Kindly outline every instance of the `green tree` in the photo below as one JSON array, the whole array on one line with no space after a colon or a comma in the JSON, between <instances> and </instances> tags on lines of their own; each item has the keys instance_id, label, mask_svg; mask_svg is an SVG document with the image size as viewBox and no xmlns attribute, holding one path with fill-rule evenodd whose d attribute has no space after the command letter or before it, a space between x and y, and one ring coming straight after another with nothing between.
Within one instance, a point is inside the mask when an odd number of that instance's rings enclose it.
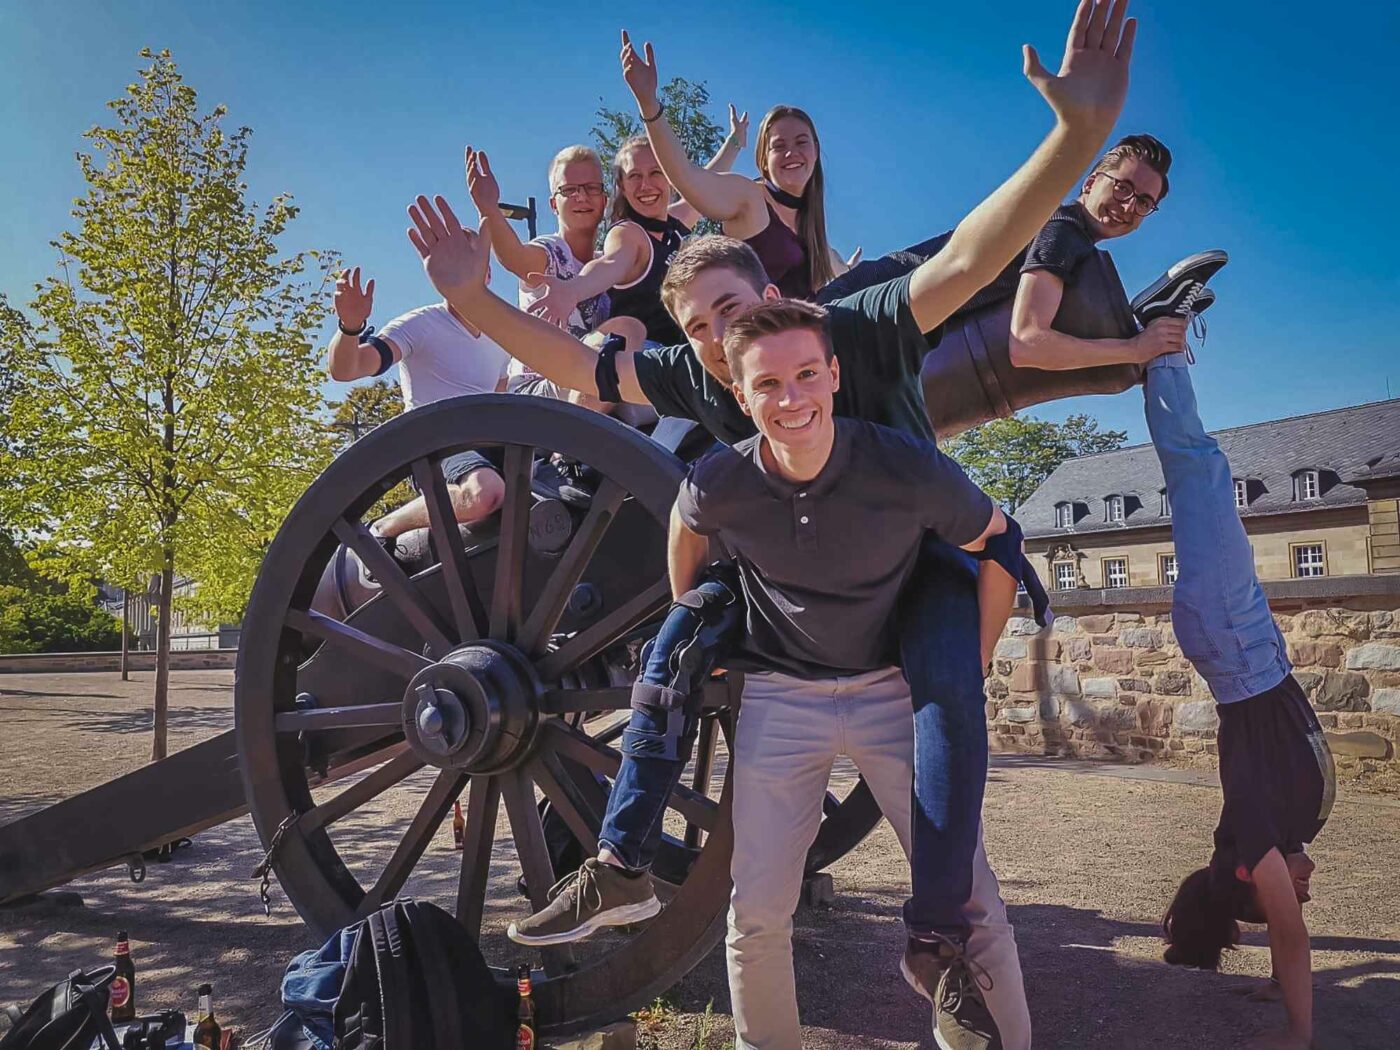
<instances>
[{"instance_id":1,"label":"green tree","mask_svg":"<svg viewBox=\"0 0 1400 1050\"><path fill-rule=\"evenodd\" d=\"M691 160L702 165L708 163L724 142L726 135L725 127L709 115L707 108L710 104L711 96L704 81L693 82L683 77L676 77L660 88L659 96L666 110L666 119L676 133ZM645 131L639 117L629 109L613 109L601 100L591 133L603 162L605 173L611 181L612 162L619 147L630 138L643 135ZM697 233L719 233L718 225L706 219L697 224Z\"/></svg>"},{"instance_id":2,"label":"green tree","mask_svg":"<svg viewBox=\"0 0 1400 1050\"><path fill-rule=\"evenodd\" d=\"M1100 431L1097 421L1084 414L1073 414L1060 424L1029 417L1012 416L987 422L943 443L943 450L964 468L970 477L1004 508L1010 511L1024 503L1041 483L1066 459L1120 448L1128 437L1125 431Z\"/></svg>"},{"instance_id":3,"label":"green tree","mask_svg":"<svg viewBox=\"0 0 1400 1050\"><path fill-rule=\"evenodd\" d=\"M168 52L140 52L149 64L122 97L109 104L115 120L85 133L93 151L77 155L89 190L74 206L77 229L59 235L59 273L42 283L30 308L37 319L30 342L11 337L21 325L10 312L0 317L0 342L12 349L18 392L9 425L23 454L0 448L0 474L17 480L0 492L6 520L32 540L29 562L42 575L83 585L96 578L136 591L159 577L152 759L165 757L171 614L176 573L196 581L193 614L230 619L240 616L263 552L292 503L331 455L331 441L322 419L321 367L310 337L325 315L330 261L314 251L282 257L276 243L298 211L287 194L260 208L245 200L250 128L226 131L222 105L204 112Z\"/></svg>"},{"instance_id":4,"label":"green tree","mask_svg":"<svg viewBox=\"0 0 1400 1050\"><path fill-rule=\"evenodd\" d=\"M37 576L27 563L20 548L8 532L0 530L0 653L65 652L110 650L120 645L120 622L92 601L91 586L70 592L67 587Z\"/></svg>"},{"instance_id":5,"label":"green tree","mask_svg":"<svg viewBox=\"0 0 1400 1050\"><path fill-rule=\"evenodd\" d=\"M379 425L401 414L403 410L402 396L397 385L387 380L377 380L372 382L355 386L348 391L344 400L331 403L332 425L336 432L337 444L343 449Z\"/></svg>"}]
</instances>

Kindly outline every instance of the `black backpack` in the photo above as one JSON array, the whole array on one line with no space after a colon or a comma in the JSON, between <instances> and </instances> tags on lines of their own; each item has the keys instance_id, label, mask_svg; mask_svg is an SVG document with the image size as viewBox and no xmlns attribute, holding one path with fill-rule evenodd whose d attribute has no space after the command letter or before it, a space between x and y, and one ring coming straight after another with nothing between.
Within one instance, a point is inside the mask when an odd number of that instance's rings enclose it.
<instances>
[{"instance_id":1,"label":"black backpack","mask_svg":"<svg viewBox=\"0 0 1400 1050\"><path fill-rule=\"evenodd\" d=\"M334 1050L422 1050L427 1047L508 1050L514 1046L518 995L513 986L499 985L473 940L455 918L432 904L401 899L375 912L359 924L342 988L334 1010Z\"/></svg>"},{"instance_id":2,"label":"black backpack","mask_svg":"<svg viewBox=\"0 0 1400 1050\"><path fill-rule=\"evenodd\" d=\"M0 1041L0 1050L88 1050L99 1037L109 1050L120 1050L115 1031L108 1017L109 987L115 975L115 966L107 966L89 973L77 970L45 992L25 1012L11 1006L5 1009L13 1026Z\"/></svg>"}]
</instances>

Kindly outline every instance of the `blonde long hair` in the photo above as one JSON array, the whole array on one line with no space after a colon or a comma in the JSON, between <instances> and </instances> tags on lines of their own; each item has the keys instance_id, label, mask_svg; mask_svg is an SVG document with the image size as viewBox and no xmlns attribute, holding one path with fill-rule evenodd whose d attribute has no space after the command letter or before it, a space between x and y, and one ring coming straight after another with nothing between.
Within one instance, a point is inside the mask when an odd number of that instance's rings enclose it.
<instances>
[{"instance_id":1,"label":"blonde long hair","mask_svg":"<svg viewBox=\"0 0 1400 1050\"><path fill-rule=\"evenodd\" d=\"M808 125L817 153L817 159L803 195L803 204L798 213L798 226L797 233L807 255L811 286L814 291L829 283L835 276L831 262L831 251L826 231L824 197L824 181L820 141L811 117L800 108L787 105L776 105L766 113L758 129L755 151L755 161L760 173L767 182L773 181L767 167L768 144L773 123L784 117L796 117Z\"/></svg>"}]
</instances>

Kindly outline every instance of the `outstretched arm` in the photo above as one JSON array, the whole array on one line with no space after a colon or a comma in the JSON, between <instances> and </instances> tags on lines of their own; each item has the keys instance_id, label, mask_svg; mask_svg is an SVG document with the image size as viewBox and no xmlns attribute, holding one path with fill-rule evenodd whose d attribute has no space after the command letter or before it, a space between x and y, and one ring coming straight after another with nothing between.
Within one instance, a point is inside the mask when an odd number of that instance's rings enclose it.
<instances>
[{"instance_id":1,"label":"outstretched arm","mask_svg":"<svg viewBox=\"0 0 1400 1050\"><path fill-rule=\"evenodd\" d=\"M467 146L465 150L465 172L468 189L483 226L490 228L494 253L504 267L522 281L532 272L543 271L548 263L548 254L542 246L522 242L501 209L499 185L491 169L487 154Z\"/></svg>"},{"instance_id":2,"label":"outstretched arm","mask_svg":"<svg viewBox=\"0 0 1400 1050\"><path fill-rule=\"evenodd\" d=\"M644 255L646 234L633 224L615 226L609 230L601 253L582 267L576 276L567 280L537 272L528 273L524 279L528 286L542 289L541 294L529 308L531 313L557 325L565 325L578 304L615 286L639 279L646 264Z\"/></svg>"},{"instance_id":3,"label":"outstretched arm","mask_svg":"<svg viewBox=\"0 0 1400 1050\"><path fill-rule=\"evenodd\" d=\"M1269 943L1274 977L1279 982L1289 1022L1289 1034L1300 1048L1310 1045L1313 1033L1312 1005L1313 998L1309 935L1286 861L1278 849L1274 847L1255 867L1251 875L1260 907L1267 921Z\"/></svg>"},{"instance_id":4,"label":"outstretched arm","mask_svg":"<svg viewBox=\"0 0 1400 1050\"><path fill-rule=\"evenodd\" d=\"M729 107L730 132L714 156L705 166L705 170L717 173L729 172L747 142L749 116L747 110L740 116L731 102ZM668 209L669 215L693 229L695 225L702 217L701 213L682 197Z\"/></svg>"},{"instance_id":5,"label":"outstretched arm","mask_svg":"<svg viewBox=\"0 0 1400 1050\"><path fill-rule=\"evenodd\" d=\"M763 191L757 183L731 172L709 170L691 162L675 133L661 114L661 105L657 93L657 71L651 43L645 44L645 58L638 54L624 29L621 57L624 78L636 98L652 150L665 175L684 200L701 215L722 223L746 220L757 214L763 203Z\"/></svg>"},{"instance_id":6,"label":"outstretched arm","mask_svg":"<svg viewBox=\"0 0 1400 1050\"><path fill-rule=\"evenodd\" d=\"M1020 280L1012 313L1010 359L1013 366L1049 370L1065 370L1122 363L1144 365L1161 354L1183 351L1187 321L1179 318L1160 318L1133 338L1082 339L1054 330L1051 325L1062 302L1065 284L1057 274L1039 270L1024 274Z\"/></svg>"},{"instance_id":7,"label":"outstretched arm","mask_svg":"<svg viewBox=\"0 0 1400 1050\"><path fill-rule=\"evenodd\" d=\"M1024 46L1024 73L1051 106L1057 120L1053 129L1022 167L962 220L944 249L915 270L910 289L912 313L924 332L932 331L982 287L990 283L1034 237L1097 154L1107 138L1123 106L1137 20L1124 18L1129 0L1081 0L1069 33L1059 75L1049 74L1031 45Z\"/></svg>"},{"instance_id":8,"label":"outstretched arm","mask_svg":"<svg viewBox=\"0 0 1400 1050\"><path fill-rule=\"evenodd\" d=\"M490 229L484 226L480 233L464 229L445 199L439 196L432 202L420 195L408 211L413 224L407 235L418 252L430 281L447 302L511 355L560 386L592 396L600 396L595 378L597 351L556 326L517 309L489 291L485 281L491 246ZM637 381L633 357L634 346L630 342L626 351L616 356L621 394L628 403L649 404Z\"/></svg>"}]
</instances>

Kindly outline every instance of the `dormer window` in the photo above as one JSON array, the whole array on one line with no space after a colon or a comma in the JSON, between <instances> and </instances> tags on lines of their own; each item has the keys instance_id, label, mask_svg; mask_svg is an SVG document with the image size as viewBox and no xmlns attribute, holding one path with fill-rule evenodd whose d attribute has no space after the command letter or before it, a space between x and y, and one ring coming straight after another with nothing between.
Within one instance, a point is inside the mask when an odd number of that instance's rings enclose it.
<instances>
[{"instance_id":1,"label":"dormer window","mask_svg":"<svg viewBox=\"0 0 1400 1050\"><path fill-rule=\"evenodd\" d=\"M1123 522L1125 517L1124 504L1124 497L1117 495L1105 497L1105 520L1110 523Z\"/></svg>"},{"instance_id":2,"label":"dormer window","mask_svg":"<svg viewBox=\"0 0 1400 1050\"><path fill-rule=\"evenodd\" d=\"M1067 528L1072 526L1074 521L1073 508L1072 504L1068 503L1058 503L1055 508L1057 527Z\"/></svg>"},{"instance_id":3,"label":"dormer window","mask_svg":"<svg viewBox=\"0 0 1400 1050\"><path fill-rule=\"evenodd\" d=\"M1294 483L1295 489L1294 496L1295 500L1311 500L1320 498L1320 480L1318 471L1309 469L1301 471L1294 475Z\"/></svg>"},{"instance_id":4,"label":"dormer window","mask_svg":"<svg viewBox=\"0 0 1400 1050\"><path fill-rule=\"evenodd\" d=\"M1160 491L1160 517L1171 517L1171 506L1168 492L1165 488Z\"/></svg>"},{"instance_id":5,"label":"dormer window","mask_svg":"<svg viewBox=\"0 0 1400 1050\"><path fill-rule=\"evenodd\" d=\"M1235 478L1233 482L1234 486L1235 504L1238 509L1245 509L1248 505L1248 489L1246 479Z\"/></svg>"}]
</instances>

